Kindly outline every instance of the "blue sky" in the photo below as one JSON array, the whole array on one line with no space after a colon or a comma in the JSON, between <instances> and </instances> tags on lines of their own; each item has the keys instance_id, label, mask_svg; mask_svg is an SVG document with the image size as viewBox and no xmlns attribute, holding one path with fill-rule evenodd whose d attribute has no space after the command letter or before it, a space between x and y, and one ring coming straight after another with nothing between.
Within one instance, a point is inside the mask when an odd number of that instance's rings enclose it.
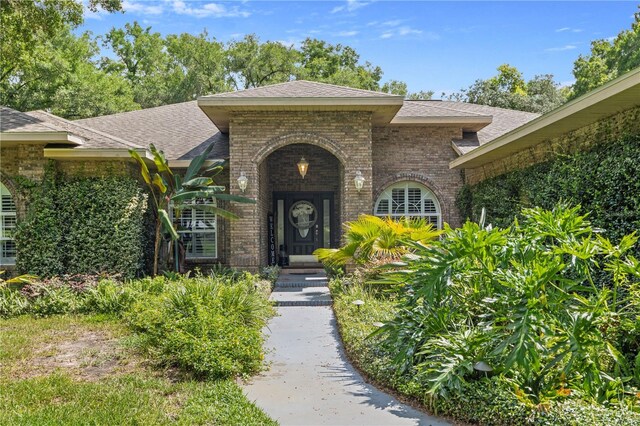
<instances>
[{"instance_id":1,"label":"blue sky","mask_svg":"<svg viewBox=\"0 0 640 426\"><path fill-rule=\"evenodd\" d=\"M629 29L639 5L636 1L576 2L478 2L386 1L228 1L196 0L124 0L124 14L88 13L81 31L89 30L97 35L135 20L163 34L187 32L197 34L206 28L209 34L224 43L254 32L264 41L272 40L294 45L309 37L351 46L360 54L361 60L380 66L384 70L383 82L392 79L406 81L410 91L434 90L437 98L441 92L450 93L471 85L477 78L488 78L496 73L495 69L502 63L509 63L522 71L527 79L537 74L553 74L557 81L567 84L574 80L571 73L574 61L579 55L588 53L590 42L596 39L613 37L623 30Z\"/></svg>"}]
</instances>

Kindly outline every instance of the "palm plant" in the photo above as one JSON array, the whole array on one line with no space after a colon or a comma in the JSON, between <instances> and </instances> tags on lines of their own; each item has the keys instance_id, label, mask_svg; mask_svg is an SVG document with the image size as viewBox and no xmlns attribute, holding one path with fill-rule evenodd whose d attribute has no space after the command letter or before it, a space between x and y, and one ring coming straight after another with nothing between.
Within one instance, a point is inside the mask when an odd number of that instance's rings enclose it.
<instances>
[{"instance_id":1,"label":"palm plant","mask_svg":"<svg viewBox=\"0 0 640 426\"><path fill-rule=\"evenodd\" d=\"M405 258L403 270L393 272L392 278L406 286L397 316L378 331L384 335L384 345L395 354L395 366L426 383L432 393L442 395L459 388L474 375L473 366L481 361L492 366L494 371L512 383L521 399L538 404L549 398L566 396L570 389L602 401L609 399L617 391L622 392L629 373L616 336L621 331L609 330L626 318L634 322L639 314L633 291L640 278L640 262L627 254L638 240L633 234L616 245L596 234L585 216L578 215L578 209L560 205L551 211L539 209L524 209L522 222L505 229L485 227L469 222L459 229L446 228L443 239L426 246L418 242L410 243L411 256ZM595 272L610 273L610 287L598 287L592 278Z\"/></svg>"},{"instance_id":2,"label":"palm plant","mask_svg":"<svg viewBox=\"0 0 640 426\"><path fill-rule=\"evenodd\" d=\"M332 266L342 266L351 261L361 265L375 261L386 263L398 260L410 250L407 241L414 241L422 243L426 243L438 237L442 232L434 229L432 224L423 219L407 219L395 220L391 218L382 218L370 215L361 215L357 220L343 224L345 231L344 236L345 244L341 247L336 249L324 248L318 249L313 253L322 262Z\"/></svg>"},{"instance_id":3,"label":"palm plant","mask_svg":"<svg viewBox=\"0 0 640 426\"><path fill-rule=\"evenodd\" d=\"M203 170L205 162L213 147L212 143L202 153L194 157L183 177L173 172L164 154L152 144L148 147L152 155L156 170L152 175L145 161L135 150L129 150L130 154L139 164L142 178L147 185L154 204L155 226L154 259L153 274L157 276L161 241L163 230L174 241L179 238L170 216L169 210L173 207L175 216L179 216L181 210L186 207L207 211L226 218L233 219L238 218L234 213L211 204L188 204L197 199L209 199L226 200L247 203L255 203L255 201L245 197L225 194L225 187L216 184L213 178L223 170L223 162L217 162Z\"/></svg>"}]
</instances>

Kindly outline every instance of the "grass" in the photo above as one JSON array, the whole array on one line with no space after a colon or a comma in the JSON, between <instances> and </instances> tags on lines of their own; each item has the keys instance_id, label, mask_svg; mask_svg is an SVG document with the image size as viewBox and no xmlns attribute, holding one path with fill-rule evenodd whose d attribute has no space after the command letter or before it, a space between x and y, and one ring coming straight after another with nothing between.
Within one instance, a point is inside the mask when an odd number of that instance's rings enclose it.
<instances>
[{"instance_id":1,"label":"grass","mask_svg":"<svg viewBox=\"0 0 640 426\"><path fill-rule=\"evenodd\" d=\"M135 340L118 320L105 316L55 316L39 319L26 316L0 321L0 425L76 425L151 424L155 425L174 424L268 425L276 424L246 398L233 380L203 381L191 380L173 371L156 369L135 350Z\"/></svg>"}]
</instances>

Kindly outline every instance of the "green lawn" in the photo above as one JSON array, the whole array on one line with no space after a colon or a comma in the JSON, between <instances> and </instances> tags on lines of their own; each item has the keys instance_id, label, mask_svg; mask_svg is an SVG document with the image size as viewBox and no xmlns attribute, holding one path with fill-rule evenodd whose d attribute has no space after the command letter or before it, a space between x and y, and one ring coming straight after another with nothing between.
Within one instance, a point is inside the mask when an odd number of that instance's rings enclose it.
<instances>
[{"instance_id":1,"label":"green lawn","mask_svg":"<svg viewBox=\"0 0 640 426\"><path fill-rule=\"evenodd\" d=\"M87 424L98 425L131 424L244 424L277 424L245 398L240 388L232 380L210 381L195 381L176 371L158 369L135 350L135 340L118 320L100 316L54 316L42 319L24 316L0 321L0 425L61 425Z\"/></svg>"}]
</instances>

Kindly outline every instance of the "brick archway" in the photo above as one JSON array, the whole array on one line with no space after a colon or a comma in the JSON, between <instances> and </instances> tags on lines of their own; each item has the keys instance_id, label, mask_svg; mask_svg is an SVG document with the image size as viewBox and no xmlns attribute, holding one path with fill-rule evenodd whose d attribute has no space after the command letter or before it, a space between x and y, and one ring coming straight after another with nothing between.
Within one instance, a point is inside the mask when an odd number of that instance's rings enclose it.
<instances>
[{"instance_id":1,"label":"brick archway","mask_svg":"<svg viewBox=\"0 0 640 426\"><path fill-rule=\"evenodd\" d=\"M308 144L317 146L324 149L336 157L344 167L347 162L348 156L336 142L323 136L310 132L300 132L283 135L269 140L264 145L253 157L251 161L255 164L261 164L270 154L283 147L293 144Z\"/></svg>"}]
</instances>

